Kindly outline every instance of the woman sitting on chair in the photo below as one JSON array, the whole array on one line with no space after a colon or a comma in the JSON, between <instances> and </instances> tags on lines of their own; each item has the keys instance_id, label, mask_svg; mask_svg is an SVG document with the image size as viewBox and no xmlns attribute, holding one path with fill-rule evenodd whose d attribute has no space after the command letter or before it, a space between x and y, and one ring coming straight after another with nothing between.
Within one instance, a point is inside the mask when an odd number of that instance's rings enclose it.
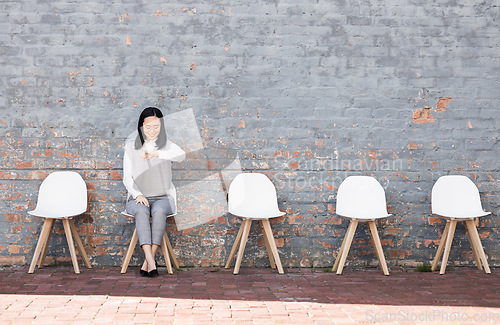
<instances>
[{"instance_id":1,"label":"woman sitting on chair","mask_svg":"<svg viewBox=\"0 0 500 325\"><path fill-rule=\"evenodd\" d=\"M186 154L180 147L168 140L161 111L154 107L146 107L139 117L137 133L133 133L126 141L123 166L123 182L128 192L126 207L126 212L134 216L138 239L145 255L145 259L140 270L142 276L154 277L158 276L155 255L161 243L166 227L166 217L176 214L176 191L172 182L171 161L180 162L184 160Z\"/></svg>"}]
</instances>

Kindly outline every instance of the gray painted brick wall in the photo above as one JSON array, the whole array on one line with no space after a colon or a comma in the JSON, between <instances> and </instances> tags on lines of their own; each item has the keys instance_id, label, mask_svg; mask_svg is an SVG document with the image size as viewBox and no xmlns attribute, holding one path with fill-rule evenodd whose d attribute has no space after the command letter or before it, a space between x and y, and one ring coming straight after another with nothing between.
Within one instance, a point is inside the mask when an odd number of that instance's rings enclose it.
<instances>
[{"instance_id":1,"label":"gray painted brick wall","mask_svg":"<svg viewBox=\"0 0 500 325\"><path fill-rule=\"evenodd\" d=\"M348 224L334 214L336 189L348 175L374 175L385 188L391 217L377 225L389 265L415 265L432 259L445 224L430 214L430 194L433 183L442 175L457 174L469 176L479 187L484 209L493 213L479 221L478 228L491 266L499 266L499 143L500 1L432 1L428 0L368 1L168 1L4 1L0 2L0 263L30 264L42 222L26 213L35 207L39 183L53 170L77 170L89 185L89 211L75 221L93 265L119 265L133 230L131 221L121 215L126 192L121 182L123 141L134 130L140 110L149 105L159 106L166 115L192 108L205 148L202 153L175 167L176 184L187 194L178 198L185 219L212 217L213 221L179 232L173 219L169 221L168 230L182 265L223 265L241 221L225 213L219 197L231 180L218 174L238 155L243 170L267 173L277 188L280 207L288 215L272 223L284 266L332 266ZM351 265L378 265L365 227L359 227L348 260ZM450 257L451 265L473 265L473 259L463 226L458 226ZM261 236L256 226L251 233L243 264L247 266L268 266ZM50 262L69 262L61 225L57 225L48 253ZM133 263L142 259L138 248Z\"/></svg>"}]
</instances>

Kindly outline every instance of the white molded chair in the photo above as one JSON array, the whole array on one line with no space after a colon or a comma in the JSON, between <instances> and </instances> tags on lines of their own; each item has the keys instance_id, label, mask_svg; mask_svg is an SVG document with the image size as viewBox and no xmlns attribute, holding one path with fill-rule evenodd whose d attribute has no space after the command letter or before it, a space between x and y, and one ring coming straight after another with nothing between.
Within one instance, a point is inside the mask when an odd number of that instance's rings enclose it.
<instances>
[{"instance_id":1,"label":"white molded chair","mask_svg":"<svg viewBox=\"0 0 500 325\"><path fill-rule=\"evenodd\" d=\"M468 177L460 175L450 175L440 177L433 186L431 201L432 213L446 219L446 225L435 257L431 268L433 272L436 269L444 247L444 254L440 270L440 274L444 274L445 272L457 221L464 221L467 230L467 234L477 266L481 270L483 266L486 273L491 273L477 230L474 219L491 214L482 209L479 192L476 186Z\"/></svg>"},{"instance_id":2,"label":"white molded chair","mask_svg":"<svg viewBox=\"0 0 500 325\"><path fill-rule=\"evenodd\" d=\"M178 262L175 257L171 244L168 237L167 233L165 232L162 239L161 248L163 253L166 266L168 274L173 274L172 263L177 270L180 268ZM127 269L136 246L137 245L138 237L135 227L129 246L122 262L121 269L121 274L126 273ZM134 216L129 214L124 210L121 214L128 217L134 218ZM166 217L175 216L175 213Z\"/></svg>"},{"instance_id":3,"label":"white molded chair","mask_svg":"<svg viewBox=\"0 0 500 325\"><path fill-rule=\"evenodd\" d=\"M358 223L361 222L367 222L369 227L378 260L385 276L390 274L389 273L376 226L375 219L386 218L390 216L387 212L385 193L383 188L375 178L370 176L348 176L341 184L338 190L336 202L336 214L345 218L350 219L350 223L333 267L331 270L341 275Z\"/></svg>"},{"instance_id":4,"label":"white molded chair","mask_svg":"<svg viewBox=\"0 0 500 325\"><path fill-rule=\"evenodd\" d=\"M33 257L28 273L33 273L37 262L40 269L42 267L46 255L55 221L57 219L61 219L68 244L75 273L80 273L74 245L73 237L87 267L91 269L91 266L75 226L72 218L87 212L87 190L85 182L78 173L70 171L60 171L49 174L40 186L36 209L27 213L45 219L43 226Z\"/></svg>"},{"instance_id":5,"label":"white molded chair","mask_svg":"<svg viewBox=\"0 0 500 325\"><path fill-rule=\"evenodd\" d=\"M269 219L282 216L286 214L278 209L276 190L273 184L266 175L259 173L243 173L236 176L229 187L228 198L228 211L233 215L243 218L242 224L239 230L225 266L225 268L229 268L235 256L236 250L239 248L233 273L238 274L252 222L254 220L260 220L265 245L272 269L277 267L280 274L284 273L277 248L274 239Z\"/></svg>"}]
</instances>

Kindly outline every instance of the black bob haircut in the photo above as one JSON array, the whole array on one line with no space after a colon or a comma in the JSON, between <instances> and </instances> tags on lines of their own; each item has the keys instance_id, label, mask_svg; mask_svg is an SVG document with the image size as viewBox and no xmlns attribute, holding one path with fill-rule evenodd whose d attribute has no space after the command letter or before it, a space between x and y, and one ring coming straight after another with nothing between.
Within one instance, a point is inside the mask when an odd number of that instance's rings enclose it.
<instances>
[{"instance_id":1,"label":"black bob haircut","mask_svg":"<svg viewBox=\"0 0 500 325\"><path fill-rule=\"evenodd\" d=\"M141 149L145 141L145 137L143 132L143 128L144 120L148 117L154 116L160 118L161 125L160 132L156 140L157 149L161 149L165 147L167 140L166 130L165 129L163 115L159 109L155 107L147 107L141 112L138 123L138 135L135 142L135 149Z\"/></svg>"}]
</instances>

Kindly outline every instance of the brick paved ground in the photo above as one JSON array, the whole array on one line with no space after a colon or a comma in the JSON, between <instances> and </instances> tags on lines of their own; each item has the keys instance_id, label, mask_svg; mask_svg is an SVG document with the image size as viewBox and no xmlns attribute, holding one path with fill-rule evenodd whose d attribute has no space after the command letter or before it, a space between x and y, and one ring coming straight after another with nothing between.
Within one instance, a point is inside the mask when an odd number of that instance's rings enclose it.
<instances>
[{"instance_id":1,"label":"brick paved ground","mask_svg":"<svg viewBox=\"0 0 500 325\"><path fill-rule=\"evenodd\" d=\"M80 275L75 275L70 267L49 267L36 270L34 274L27 274L27 267L6 267L0 270L0 324L110 324L114 323L165 324L194 324L200 323L233 324L342 324L382 322L419 323L425 322L444 323L500 323L500 272L494 268L490 275L473 268L453 268L442 276L437 273L420 273L410 269L392 269L389 277L383 276L379 269L358 269L346 268L340 277L324 269L287 269L283 276L268 268L242 268L239 275L233 275L230 270L214 268L186 268L167 276L164 269L159 278L143 278L138 275L138 268L130 268L127 274L121 276L117 267L96 267L90 270L84 268Z\"/></svg>"}]
</instances>

